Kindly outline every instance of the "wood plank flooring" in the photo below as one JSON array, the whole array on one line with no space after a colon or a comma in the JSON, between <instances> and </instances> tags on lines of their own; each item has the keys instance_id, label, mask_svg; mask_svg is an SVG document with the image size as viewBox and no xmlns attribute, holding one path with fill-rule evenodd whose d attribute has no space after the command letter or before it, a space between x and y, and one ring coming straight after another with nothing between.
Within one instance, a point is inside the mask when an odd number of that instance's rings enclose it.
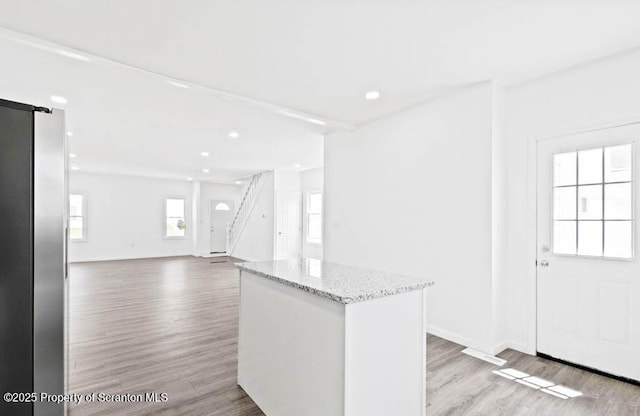
<instances>
[{"instance_id":1,"label":"wood plank flooring","mask_svg":"<svg viewBox=\"0 0 640 416\"><path fill-rule=\"evenodd\" d=\"M71 264L69 287L69 393L136 394L150 392L167 393L169 401L157 403L83 403L69 406L69 415L263 415L261 411L236 383L237 350L238 272L228 263L211 263L221 260L185 257ZM508 350L499 356L509 361L507 365L584 392L584 398L562 400L499 377L490 372L498 367L460 353L462 346L428 335L427 415L520 416L611 415L640 416L640 388L556 363Z\"/></svg>"}]
</instances>

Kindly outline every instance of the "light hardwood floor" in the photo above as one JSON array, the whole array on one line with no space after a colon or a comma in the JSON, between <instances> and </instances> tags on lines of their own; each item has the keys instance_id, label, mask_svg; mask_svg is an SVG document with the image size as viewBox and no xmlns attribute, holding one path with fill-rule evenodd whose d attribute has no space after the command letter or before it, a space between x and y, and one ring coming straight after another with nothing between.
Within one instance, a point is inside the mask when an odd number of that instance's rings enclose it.
<instances>
[{"instance_id":1,"label":"light hardwood floor","mask_svg":"<svg viewBox=\"0 0 640 416\"><path fill-rule=\"evenodd\" d=\"M229 263L214 259L179 257L170 258L72 264L69 285L69 393L136 394L150 392L167 393L168 401L161 403L84 403L69 406L69 415L262 415L261 411L236 383L236 367L238 296L238 273ZM499 356L509 361L508 366L560 383L583 392L584 396L576 399L562 400L499 377L490 372L498 367L460 353L463 347L430 335L427 339L428 350L427 387L428 415L580 416L605 415L640 416L640 388L549 361L508 350Z\"/></svg>"}]
</instances>

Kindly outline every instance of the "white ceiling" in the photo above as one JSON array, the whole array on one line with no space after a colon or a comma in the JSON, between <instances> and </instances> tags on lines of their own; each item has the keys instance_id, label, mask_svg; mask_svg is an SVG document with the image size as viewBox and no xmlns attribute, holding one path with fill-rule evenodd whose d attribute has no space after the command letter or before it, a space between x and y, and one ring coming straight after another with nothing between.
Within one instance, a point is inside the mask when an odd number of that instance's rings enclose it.
<instances>
[{"instance_id":1,"label":"white ceiling","mask_svg":"<svg viewBox=\"0 0 640 416\"><path fill-rule=\"evenodd\" d=\"M429 99L453 88L488 79L498 79L510 85L640 45L640 1L626 0L439 0L309 1L113 0L95 3L81 0L1 0L0 5L0 26L111 60L80 62L7 40L11 32L0 31L0 61L0 97L29 97L40 105L52 93L68 96L68 119L74 134L71 143L81 162L98 169L196 177L201 167L211 167L210 180L226 181L263 169L288 167L297 162L308 168L322 165L321 133L341 124L358 125ZM199 86L238 95L234 101L222 99L212 91L179 89L168 85L157 73ZM287 108L330 122L327 128L292 119L273 110ZM383 97L373 102L362 99L365 91L379 88ZM232 142L225 136L231 128L241 131L241 139ZM148 74L115 65L114 61L157 74ZM202 149L213 153L207 162L198 155Z\"/></svg>"},{"instance_id":2,"label":"white ceiling","mask_svg":"<svg viewBox=\"0 0 640 416\"><path fill-rule=\"evenodd\" d=\"M69 163L83 172L114 173L180 179L191 179L221 183L231 183L257 172L273 169L293 169L297 163L301 170L322 166L323 148L322 128L233 100L226 100L202 91L175 87L163 79L93 59L88 62L77 61L48 51L7 40L0 35L0 98L65 109L67 128L73 135L68 138L69 152L77 155ZM63 105L50 101L51 94L68 98L68 103ZM237 131L241 137L234 139L229 137L230 131ZM203 151L209 152L209 157L200 156Z\"/></svg>"}]
</instances>

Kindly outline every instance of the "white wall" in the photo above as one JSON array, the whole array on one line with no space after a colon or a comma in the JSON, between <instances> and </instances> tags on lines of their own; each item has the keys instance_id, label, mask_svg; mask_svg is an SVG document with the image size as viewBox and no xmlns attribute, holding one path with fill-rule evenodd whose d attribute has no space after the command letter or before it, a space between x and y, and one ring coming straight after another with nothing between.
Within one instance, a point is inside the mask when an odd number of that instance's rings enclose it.
<instances>
[{"instance_id":1,"label":"white wall","mask_svg":"<svg viewBox=\"0 0 640 416\"><path fill-rule=\"evenodd\" d=\"M275 183L274 172L269 172L264 174L263 183L258 199L234 250L231 256L244 260L250 261L273 260L274 256L275 208Z\"/></svg>"},{"instance_id":2,"label":"white wall","mask_svg":"<svg viewBox=\"0 0 640 416\"><path fill-rule=\"evenodd\" d=\"M322 247L322 243L310 242L307 241L308 226L307 213L307 197L310 192L324 192L324 168L317 168L301 172L301 189L303 196L303 212L302 243L302 256L308 258L321 259L323 258Z\"/></svg>"},{"instance_id":3,"label":"white wall","mask_svg":"<svg viewBox=\"0 0 640 416\"><path fill-rule=\"evenodd\" d=\"M237 212L242 195L242 187L237 185L230 185L207 183L202 182L199 186L200 187L198 204L199 206L198 221L198 228L197 248L195 252L200 256L205 256L210 254L210 203L213 200L225 200L233 202L233 213Z\"/></svg>"},{"instance_id":4,"label":"white wall","mask_svg":"<svg viewBox=\"0 0 640 416\"><path fill-rule=\"evenodd\" d=\"M274 172L274 183L275 191L290 191L299 192L301 189L301 176L300 172L296 171L284 171L278 170Z\"/></svg>"},{"instance_id":5,"label":"white wall","mask_svg":"<svg viewBox=\"0 0 640 416\"><path fill-rule=\"evenodd\" d=\"M509 89L507 95L508 133L508 208L509 212L508 239L508 333L514 347L531 353L535 352L535 260L536 256L535 237L536 233L535 222L535 144L536 140L629 122L640 122L640 83L637 78L640 73L640 48L632 51L558 73Z\"/></svg>"},{"instance_id":6,"label":"white wall","mask_svg":"<svg viewBox=\"0 0 640 416\"><path fill-rule=\"evenodd\" d=\"M81 193L85 195L87 206L87 240L80 242L70 242L69 262L189 255L192 251L191 233L193 225L191 220L192 186L189 182L152 179L128 176L95 174L72 172L69 176L69 193ZM187 225L186 232L187 236L183 239L164 239L165 197L183 197L186 201L185 213Z\"/></svg>"},{"instance_id":7,"label":"white wall","mask_svg":"<svg viewBox=\"0 0 640 416\"><path fill-rule=\"evenodd\" d=\"M429 292L427 319L430 331L463 344L491 352L503 341L496 339L493 319L495 303L492 246L494 238L492 185L495 179L492 175L493 105L494 88L492 83L483 83L447 95L415 108L370 123L352 132L336 132L325 137L325 193L324 260L432 278L438 284Z\"/></svg>"}]
</instances>

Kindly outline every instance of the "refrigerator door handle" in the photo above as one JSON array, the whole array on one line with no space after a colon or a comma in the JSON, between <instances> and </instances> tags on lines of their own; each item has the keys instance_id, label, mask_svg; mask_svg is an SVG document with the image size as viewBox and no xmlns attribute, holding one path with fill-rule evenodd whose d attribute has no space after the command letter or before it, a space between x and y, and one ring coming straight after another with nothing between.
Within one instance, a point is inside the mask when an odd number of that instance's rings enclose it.
<instances>
[{"instance_id":1,"label":"refrigerator door handle","mask_svg":"<svg viewBox=\"0 0 640 416\"><path fill-rule=\"evenodd\" d=\"M68 245L69 237L69 230L67 222L65 220L64 239L64 280L68 279L68 255L69 243Z\"/></svg>"}]
</instances>

